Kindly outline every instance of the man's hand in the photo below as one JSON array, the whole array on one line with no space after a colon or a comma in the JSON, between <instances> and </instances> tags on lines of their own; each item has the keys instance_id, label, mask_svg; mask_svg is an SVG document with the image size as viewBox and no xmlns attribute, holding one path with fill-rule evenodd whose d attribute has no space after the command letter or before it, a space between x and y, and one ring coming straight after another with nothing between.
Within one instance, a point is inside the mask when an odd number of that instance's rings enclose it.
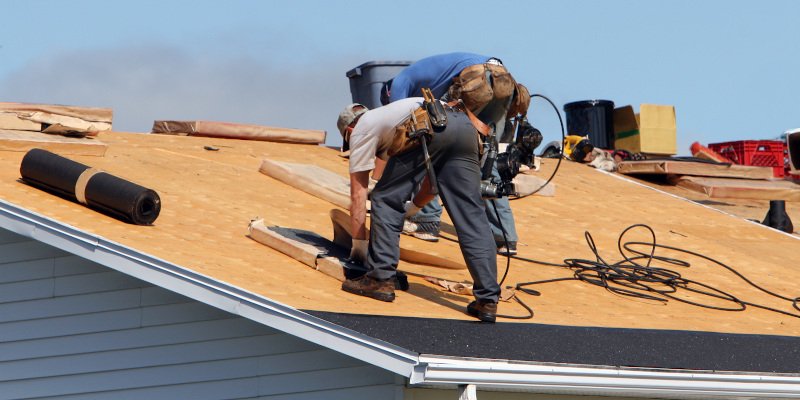
<instances>
[{"instance_id":1,"label":"man's hand","mask_svg":"<svg viewBox=\"0 0 800 400\"><path fill-rule=\"evenodd\" d=\"M378 182L378 180L376 180L371 177L369 178L368 189L368 195L370 195L374 189Z\"/></svg>"},{"instance_id":2,"label":"man's hand","mask_svg":"<svg viewBox=\"0 0 800 400\"><path fill-rule=\"evenodd\" d=\"M352 239L352 245L350 255L350 260L360 262L361 264L365 264L367 258L369 241L360 239Z\"/></svg>"}]
</instances>

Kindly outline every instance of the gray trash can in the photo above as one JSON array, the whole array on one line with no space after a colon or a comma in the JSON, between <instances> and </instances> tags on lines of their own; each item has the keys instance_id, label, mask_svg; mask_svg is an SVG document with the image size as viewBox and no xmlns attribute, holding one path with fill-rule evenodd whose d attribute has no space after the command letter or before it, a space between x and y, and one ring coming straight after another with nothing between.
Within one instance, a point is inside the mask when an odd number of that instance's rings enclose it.
<instances>
[{"instance_id":1,"label":"gray trash can","mask_svg":"<svg viewBox=\"0 0 800 400\"><path fill-rule=\"evenodd\" d=\"M351 95L353 102L362 104L371 109L376 108L381 106L380 99L380 92L383 82L393 78L402 70L412 63L408 61L369 61L347 71L346 75L349 79Z\"/></svg>"}]
</instances>

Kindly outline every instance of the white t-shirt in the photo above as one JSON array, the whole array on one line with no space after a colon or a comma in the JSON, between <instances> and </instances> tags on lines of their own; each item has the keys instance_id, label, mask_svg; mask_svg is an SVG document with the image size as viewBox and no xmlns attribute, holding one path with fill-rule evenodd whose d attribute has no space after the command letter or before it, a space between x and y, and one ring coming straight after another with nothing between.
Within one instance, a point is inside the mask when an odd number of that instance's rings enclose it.
<instances>
[{"instance_id":1,"label":"white t-shirt","mask_svg":"<svg viewBox=\"0 0 800 400\"><path fill-rule=\"evenodd\" d=\"M391 143L397 126L410 116L411 112L419 107L424 99L420 97L413 97L396 101L384 106L369 110L360 117L350 136L350 145L349 168L350 173L373 170L375 166L375 156L386 161L388 148Z\"/></svg>"}]
</instances>

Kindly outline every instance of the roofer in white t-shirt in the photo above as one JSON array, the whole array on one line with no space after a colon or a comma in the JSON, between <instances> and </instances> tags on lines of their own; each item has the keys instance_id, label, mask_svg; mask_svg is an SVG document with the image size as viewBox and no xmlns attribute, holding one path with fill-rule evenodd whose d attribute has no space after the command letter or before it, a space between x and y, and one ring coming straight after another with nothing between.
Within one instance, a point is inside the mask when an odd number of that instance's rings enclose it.
<instances>
[{"instance_id":1,"label":"roofer in white t-shirt","mask_svg":"<svg viewBox=\"0 0 800 400\"><path fill-rule=\"evenodd\" d=\"M404 122L423 103L423 98L407 98L369 111L361 104L351 104L340 113L337 125L344 139L343 150L350 149L351 212L351 230L353 237L351 260L363 262L367 272L362 276L346 280L341 288L348 292L389 302L395 300L394 280L399 259L399 242L405 216L411 203L407 202L415 188L421 184L422 188L416 195L416 202L423 204L433 197L426 176L423 152L419 146L388 158L388 153L397 126ZM479 147L476 130L465 113L445 106L448 124L443 131L435 133L428 146L440 196L455 226L464 258L474 282L474 294L477 299L468 305L467 313L486 322L495 322L500 287L497 282L496 249L480 193ZM371 215L370 238L366 238L366 205L369 174L372 169L374 178L379 180L371 194Z\"/></svg>"}]
</instances>

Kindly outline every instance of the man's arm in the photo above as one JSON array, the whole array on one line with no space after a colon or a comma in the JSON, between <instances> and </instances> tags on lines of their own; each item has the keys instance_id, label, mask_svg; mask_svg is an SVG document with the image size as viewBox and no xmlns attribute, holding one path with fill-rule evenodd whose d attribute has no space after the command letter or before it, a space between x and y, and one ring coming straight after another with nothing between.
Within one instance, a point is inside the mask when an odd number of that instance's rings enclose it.
<instances>
[{"instance_id":1,"label":"man's arm","mask_svg":"<svg viewBox=\"0 0 800 400\"><path fill-rule=\"evenodd\" d=\"M375 159L375 167L372 173L372 178L375 180L380 180L381 177L387 163L387 161L377 157Z\"/></svg>"},{"instance_id":2,"label":"man's arm","mask_svg":"<svg viewBox=\"0 0 800 400\"><path fill-rule=\"evenodd\" d=\"M367 239L365 223L366 219L366 210L367 190L369 178L369 171L354 172L350 174L350 194L351 200L350 211L351 233L353 239L363 240Z\"/></svg>"}]
</instances>

